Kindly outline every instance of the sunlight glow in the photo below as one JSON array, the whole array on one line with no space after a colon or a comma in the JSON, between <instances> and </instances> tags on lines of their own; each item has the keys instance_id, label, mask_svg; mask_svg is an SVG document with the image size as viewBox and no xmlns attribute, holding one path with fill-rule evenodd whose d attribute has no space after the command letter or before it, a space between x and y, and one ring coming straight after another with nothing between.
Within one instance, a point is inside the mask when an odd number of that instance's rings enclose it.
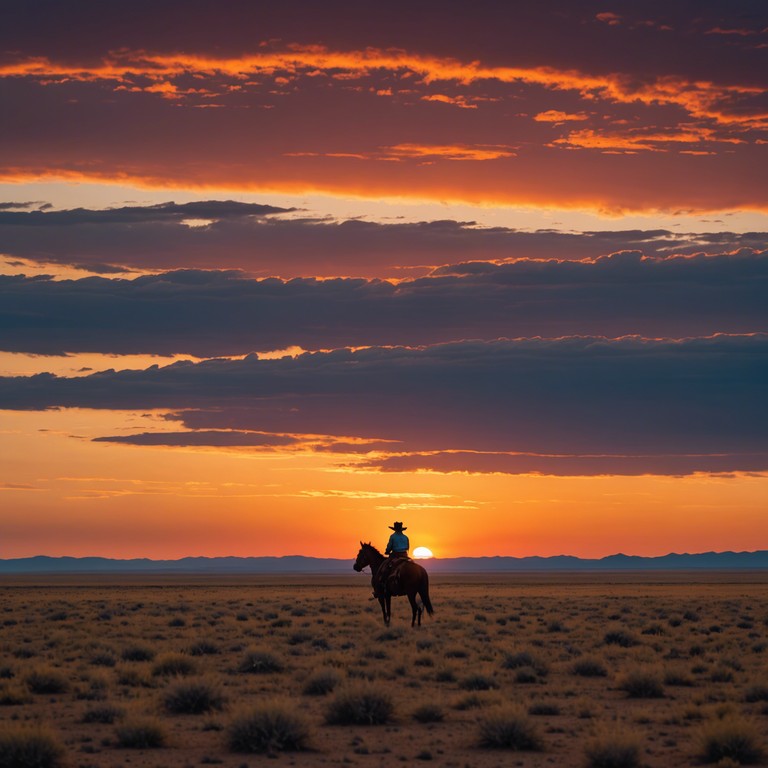
<instances>
[{"instance_id":1,"label":"sunlight glow","mask_svg":"<svg viewBox=\"0 0 768 768\"><path fill-rule=\"evenodd\" d=\"M432 558L433 554L431 550L426 547L421 546L417 547L413 551L413 557L416 559L425 559Z\"/></svg>"}]
</instances>

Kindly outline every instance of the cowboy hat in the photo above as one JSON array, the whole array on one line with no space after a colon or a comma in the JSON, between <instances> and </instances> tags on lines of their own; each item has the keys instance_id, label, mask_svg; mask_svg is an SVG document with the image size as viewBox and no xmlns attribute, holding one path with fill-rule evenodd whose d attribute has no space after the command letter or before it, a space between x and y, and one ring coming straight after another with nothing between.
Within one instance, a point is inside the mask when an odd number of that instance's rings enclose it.
<instances>
[{"instance_id":1,"label":"cowboy hat","mask_svg":"<svg viewBox=\"0 0 768 768\"><path fill-rule=\"evenodd\" d=\"M394 522L392 526L389 526L389 528L395 531L402 531L407 530L407 527L404 527L402 522L396 522L398 521Z\"/></svg>"}]
</instances>

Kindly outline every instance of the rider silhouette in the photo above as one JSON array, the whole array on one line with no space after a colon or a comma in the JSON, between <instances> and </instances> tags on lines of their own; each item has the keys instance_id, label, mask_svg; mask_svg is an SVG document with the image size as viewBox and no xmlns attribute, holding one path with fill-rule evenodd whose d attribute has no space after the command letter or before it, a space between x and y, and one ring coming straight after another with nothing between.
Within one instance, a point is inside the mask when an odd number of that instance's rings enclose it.
<instances>
[{"instance_id":1,"label":"rider silhouette","mask_svg":"<svg viewBox=\"0 0 768 768\"><path fill-rule=\"evenodd\" d=\"M386 585L390 574L399 561L408 558L409 542L408 538L403 532L408 529L403 526L403 522L395 521L390 528L393 532L390 536L385 552L390 557L382 563L377 572L377 586L374 592L374 597L379 598L384 597L386 593Z\"/></svg>"}]
</instances>

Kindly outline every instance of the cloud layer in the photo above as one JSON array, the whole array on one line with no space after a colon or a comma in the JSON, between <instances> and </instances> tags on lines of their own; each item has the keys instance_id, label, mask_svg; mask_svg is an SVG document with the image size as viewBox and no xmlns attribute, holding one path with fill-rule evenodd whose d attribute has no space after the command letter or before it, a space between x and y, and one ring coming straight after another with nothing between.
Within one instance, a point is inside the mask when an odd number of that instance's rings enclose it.
<instances>
[{"instance_id":1,"label":"cloud layer","mask_svg":"<svg viewBox=\"0 0 768 768\"><path fill-rule=\"evenodd\" d=\"M465 13L460 7L434 2L390 5L385 13L369 5L326 4L320 13L311 2L292 3L287 10L229 4L224 28L213 3L197 3L193 13L175 3L145 11L154 23L135 25L145 4L132 5L128 22L124 3L67 5L65 17L73 39L61 41L60 8L33 11L38 5L15 9L0 38L0 97L8 107L0 147L0 177L14 179L57 175L75 179L118 179L153 184L328 192L592 207L616 210L766 208L761 168L766 137L765 10L751 2L746 15L738 7L681 3L672 8L645 1L629 12L615 13L593 3L548 2L525 11L488 1Z\"/></svg>"},{"instance_id":2,"label":"cloud layer","mask_svg":"<svg viewBox=\"0 0 768 768\"><path fill-rule=\"evenodd\" d=\"M22 276L0 276L0 350L46 354L73 352L187 354L203 357L234 355L298 346L309 350L368 345L426 345L454 340L580 335L670 337L706 336L716 333L748 333L768 327L768 253L744 249L735 255L645 258L636 252L624 252L586 262L524 260L507 264L472 262L441 268L428 277L397 282L355 279L256 280L233 272L185 270L127 280L97 277L58 281Z\"/></svg>"},{"instance_id":3,"label":"cloud layer","mask_svg":"<svg viewBox=\"0 0 768 768\"><path fill-rule=\"evenodd\" d=\"M340 442L350 438L392 442L383 454L380 445L369 466L502 471L580 472L617 472L668 471L768 469L768 406L764 394L768 379L768 336L727 336L671 342L630 338L611 340L588 338L457 343L420 349L379 347L308 354L277 360L216 360L135 371L108 371L73 380L47 375L0 379L0 397L6 408L82 407L112 409L171 409L186 429L201 430L184 444L226 445L217 430L237 430L231 445L265 445L264 434L287 436L329 436ZM447 455L390 459L385 454L422 454L430 452ZM156 438L159 444L181 444L178 434ZM152 440L145 435L122 440L146 444ZM516 453L525 456L480 456L474 454ZM240 440L247 431L260 433Z\"/></svg>"},{"instance_id":4,"label":"cloud layer","mask_svg":"<svg viewBox=\"0 0 768 768\"><path fill-rule=\"evenodd\" d=\"M12 260L75 266L95 272L123 270L161 271L180 268L241 269L255 276L302 277L400 277L428 272L430 268L472 260L554 259L563 260L592 259L622 250L638 250L649 256L716 254L745 248L766 249L768 234L761 232L680 233L662 229L565 232L550 229L529 232L501 227L478 227L472 222L445 220L412 223L284 217L290 210L273 206L214 200L196 203L122 207L104 210L3 210L0 206L0 252Z\"/></svg>"}]
</instances>

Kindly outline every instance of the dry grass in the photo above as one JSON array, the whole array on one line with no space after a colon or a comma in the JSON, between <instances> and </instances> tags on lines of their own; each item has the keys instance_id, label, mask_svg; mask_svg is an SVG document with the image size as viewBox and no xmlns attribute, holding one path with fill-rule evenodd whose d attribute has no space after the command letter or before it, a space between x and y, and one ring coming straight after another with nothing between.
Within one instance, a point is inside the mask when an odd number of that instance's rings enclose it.
<instances>
[{"instance_id":1,"label":"dry grass","mask_svg":"<svg viewBox=\"0 0 768 768\"><path fill-rule=\"evenodd\" d=\"M392 626L385 629L363 578L308 578L289 585L266 579L206 581L197 586L170 580L161 588L145 585L38 588L1 586L0 621L0 731L32 733L31 724L47 720L65 745L67 768L143 768L213 764L234 768L258 760L233 753L234 732L240 733L243 747L265 756L296 748L285 760L300 768L345 764L431 763L436 766L486 768L521 760L531 768L667 767L712 761L727 766L754 760L767 748L761 730L768 715L767 643L768 591L753 573L744 583L698 583L633 584L508 577L433 579L432 596L439 613L419 629L411 630L407 603L395 600ZM500 749L531 751L509 757L480 743Z\"/></svg>"},{"instance_id":2,"label":"dry grass","mask_svg":"<svg viewBox=\"0 0 768 768\"><path fill-rule=\"evenodd\" d=\"M540 751L543 747L543 743L535 725L524 710L518 707L507 706L493 709L478 720L478 745L483 748L494 749L504 749L516 751Z\"/></svg>"},{"instance_id":3,"label":"dry grass","mask_svg":"<svg viewBox=\"0 0 768 768\"><path fill-rule=\"evenodd\" d=\"M49 731L41 727L34 728L4 724L0 728L0 768L58 768L63 765L64 750L59 740Z\"/></svg>"},{"instance_id":4,"label":"dry grass","mask_svg":"<svg viewBox=\"0 0 768 768\"><path fill-rule=\"evenodd\" d=\"M145 716L129 718L123 723L115 728L116 743L118 747L130 749L151 749L164 747L167 742L167 735L165 727L158 719Z\"/></svg>"},{"instance_id":5,"label":"dry grass","mask_svg":"<svg viewBox=\"0 0 768 768\"><path fill-rule=\"evenodd\" d=\"M702 728L700 739L700 748L702 760L707 763L718 763L724 760L729 760L742 765L751 765L760 763L765 753L763 739L764 729L758 727L755 723L738 716L731 715L719 720L708 723Z\"/></svg>"},{"instance_id":6,"label":"dry grass","mask_svg":"<svg viewBox=\"0 0 768 768\"><path fill-rule=\"evenodd\" d=\"M604 730L587 741L584 750L584 768L640 768L641 764L642 744L641 739L634 733L604 729Z\"/></svg>"},{"instance_id":7,"label":"dry grass","mask_svg":"<svg viewBox=\"0 0 768 768\"><path fill-rule=\"evenodd\" d=\"M295 752L309 749L309 730L305 719L297 713L291 703L276 701L260 704L238 714L230 724L228 732L228 743L231 751L243 753L272 754L283 751Z\"/></svg>"}]
</instances>

